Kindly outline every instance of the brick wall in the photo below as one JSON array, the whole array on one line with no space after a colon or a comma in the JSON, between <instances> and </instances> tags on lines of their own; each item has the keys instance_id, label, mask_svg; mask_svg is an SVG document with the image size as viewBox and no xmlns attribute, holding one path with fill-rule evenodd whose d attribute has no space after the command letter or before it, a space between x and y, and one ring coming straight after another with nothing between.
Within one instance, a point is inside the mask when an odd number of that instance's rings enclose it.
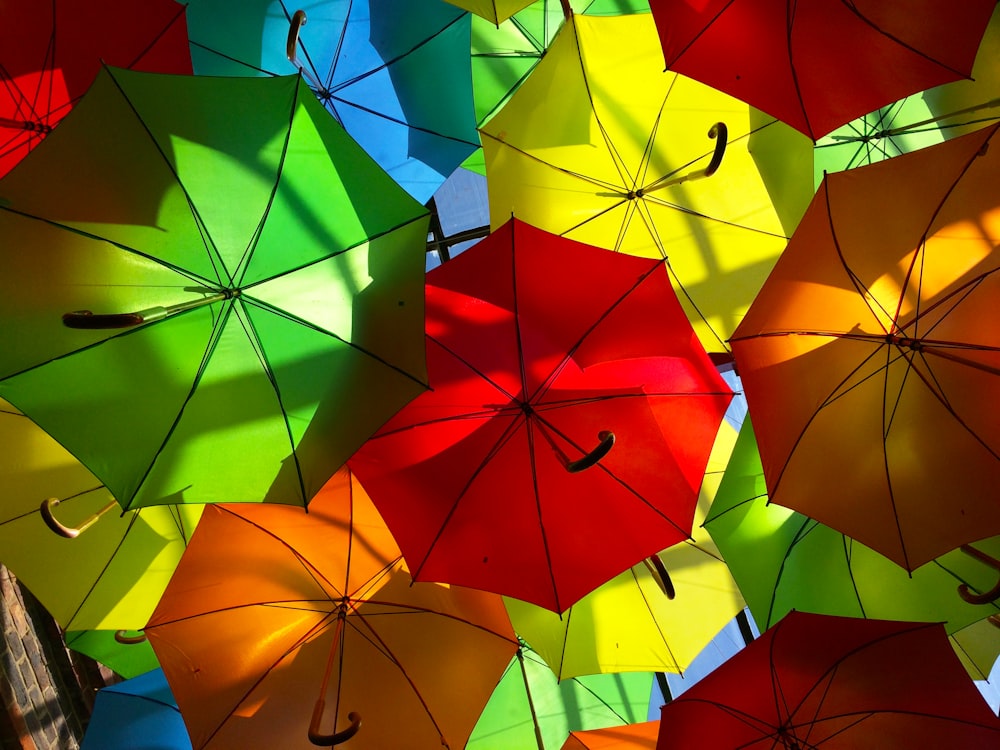
<instances>
[{"instance_id":1,"label":"brick wall","mask_svg":"<svg viewBox=\"0 0 1000 750\"><path fill-rule=\"evenodd\" d=\"M95 691L104 685L107 675L91 660L66 649L57 625L38 602L5 567L0 566L0 625L4 636L0 643L0 736L3 750L78 750L88 720Z\"/></svg>"}]
</instances>

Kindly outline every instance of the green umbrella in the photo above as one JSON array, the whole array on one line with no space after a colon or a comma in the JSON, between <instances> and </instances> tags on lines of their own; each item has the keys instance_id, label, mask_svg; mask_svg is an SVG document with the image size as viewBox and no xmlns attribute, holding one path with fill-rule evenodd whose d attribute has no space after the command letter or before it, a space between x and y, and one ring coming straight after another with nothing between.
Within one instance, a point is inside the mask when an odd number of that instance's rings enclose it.
<instances>
[{"instance_id":1,"label":"green umbrella","mask_svg":"<svg viewBox=\"0 0 1000 750\"><path fill-rule=\"evenodd\" d=\"M108 630L78 630L65 632L63 638L67 647L102 664L124 678L129 679L159 668L159 663L148 641L136 633L124 633ZM135 642L122 642L122 635Z\"/></svg>"},{"instance_id":2,"label":"green umbrella","mask_svg":"<svg viewBox=\"0 0 1000 750\"><path fill-rule=\"evenodd\" d=\"M561 747L571 731L629 724L644 721L647 715L653 679L652 673L607 674L571 678L560 681L538 654L522 642L486 706L466 746L466 750L508 750L512 748L524 749L555 750Z\"/></svg>"},{"instance_id":3,"label":"green umbrella","mask_svg":"<svg viewBox=\"0 0 1000 750\"><path fill-rule=\"evenodd\" d=\"M974 595L988 591L996 585L1000 571L961 550L952 551L908 573L896 563L836 531L792 510L768 502L761 463L749 418L744 423L712 507L704 524L729 566L761 631L772 626L793 609L829 615L944 623L949 634L1000 611L998 602L971 603L958 594L958 587L966 584ZM974 543L973 547L991 558L1000 558L1000 536Z\"/></svg>"},{"instance_id":4,"label":"green umbrella","mask_svg":"<svg viewBox=\"0 0 1000 750\"><path fill-rule=\"evenodd\" d=\"M245 78L157 75L106 67L72 115L38 148L0 182L0 314L5 336L0 358L0 394L27 414L92 470L125 510L151 504L264 501L304 505L373 431L426 386L423 333L423 278L428 212L394 183L324 110L300 77Z\"/></svg>"}]
</instances>

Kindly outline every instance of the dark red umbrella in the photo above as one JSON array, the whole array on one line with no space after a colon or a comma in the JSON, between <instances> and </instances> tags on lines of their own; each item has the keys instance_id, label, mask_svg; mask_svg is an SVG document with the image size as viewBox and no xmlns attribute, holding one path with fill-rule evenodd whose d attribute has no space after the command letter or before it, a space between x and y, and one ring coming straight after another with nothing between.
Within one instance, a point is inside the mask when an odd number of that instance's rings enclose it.
<instances>
[{"instance_id":1,"label":"dark red umbrella","mask_svg":"<svg viewBox=\"0 0 1000 750\"><path fill-rule=\"evenodd\" d=\"M502 593L559 612L628 567L688 536L708 456L732 394L700 345L671 287L665 262L611 252L563 238L512 219L476 246L427 274L427 371L432 388L391 419L349 462L399 542L415 579L448 582Z\"/></svg>"},{"instance_id":2,"label":"dark red umbrella","mask_svg":"<svg viewBox=\"0 0 1000 750\"><path fill-rule=\"evenodd\" d=\"M38 2L0 2L3 22L0 26L0 176L6 173L46 136L90 86L103 64L152 72L190 74L192 69L184 6L173 0L144 0L139 5L132 0L42 0Z\"/></svg>"},{"instance_id":3,"label":"dark red umbrella","mask_svg":"<svg viewBox=\"0 0 1000 750\"><path fill-rule=\"evenodd\" d=\"M811 0L802 3L783 0L653 0L649 3L661 37L667 69L689 76L753 105L815 139L856 118L916 92L970 76L976 52L997 0Z\"/></svg>"},{"instance_id":4,"label":"dark red umbrella","mask_svg":"<svg viewBox=\"0 0 1000 750\"><path fill-rule=\"evenodd\" d=\"M917 623L819 615L793 611L757 639L662 709L657 750L692 747L803 750L882 750L889 748L1000 748L1000 720L993 714L958 659L941 623Z\"/></svg>"}]
</instances>

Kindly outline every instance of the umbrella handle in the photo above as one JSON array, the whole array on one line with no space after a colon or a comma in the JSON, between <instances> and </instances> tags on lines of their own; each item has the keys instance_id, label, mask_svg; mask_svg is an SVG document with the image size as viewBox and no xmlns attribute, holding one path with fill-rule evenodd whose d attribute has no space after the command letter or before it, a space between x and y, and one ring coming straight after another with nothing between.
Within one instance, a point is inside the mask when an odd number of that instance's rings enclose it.
<instances>
[{"instance_id":1,"label":"umbrella handle","mask_svg":"<svg viewBox=\"0 0 1000 750\"><path fill-rule=\"evenodd\" d=\"M674 600L676 593L672 581L662 561L657 554L647 558L643 561L657 582L663 593L670 600Z\"/></svg>"},{"instance_id":2,"label":"umbrella handle","mask_svg":"<svg viewBox=\"0 0 1000 750\"><path fill-rule=\"evenodd\" d=\"M142 643L148 640L145 634L140 632L139 635L133 636L127 635L125 630L117 630L114 634L114 639L117 643L125 645L132 645Z\"/></svg>"},{"instance_id":3,"label":"umbrella handle","mask_svg":"<svg viewBox=\"0 0 1000 750\"><path fill-rule=\"evenodd\" d=\"M611 449L615 442L615 436L613 432L605 430L598 433L599 443L595 448L581 458L574 461L566 461L565 466L566 470L571 473L577 473L593 466L601 460Z\"/></svg>"},{"instance_id":4,"label":"umbrella handle","mask_svg":"<svg viewBox=\"0 0 1000 750\"><path fill-rule=\"evenodd\" d=\"M685 174L653 184L636 194L647 193L669 186L680 184L687 181L710 177L717 171L721 164L728 144L728 126L722 121L715 123L708 131L708 137L716 140L714 151L709 163L704 169Z\"/></svg>"},{"instance_id":5,"label":"umbrella handle","mask_svg":"<svg viewBox=\"0 0 1000 750\"><path fill-rule=\"evenodd\" d=\"M60 504L59 498L48 498L41 503L40 512L42 518L46 525L55 533L66 538L72 539L77 537L98 521L102 515L118 505L114 499L95 513L87 518L77 527L66 526L54 517L53 509Z\"/></svg>"},{"instance_id":6,"label":"umbrella handle","mask_svg":"<svg viewBox=\"0 0 1000 750\"><path fill-rule=\"evenodd\" d=\"M293 64L298 66L297 59L297 49L301 27L306 24L307 20L306 13L302 10L298 10L294 12L291 20L286 42L286 58Z\"/></svg>"},{"instance_id":7,"label":"umbrella handle","mask_svg":"<svg viewBox=\"0 0 1000 750\"><path fill-rule=\"evenodd\" d=\"M319 698L315 705L308 732L308 739L315 745L323 747L332 747L350 739L360 730L361 718L359 713L352 711L347 715L352 724L345 729L331 734L320 734L319 729L326 702L323 698Z\"/></svg>"},{"instance_id":8,"label":"umbrella handle","mask_svg":"<svg viewBox=\"0 0 1000 750\"><path fill-rule=\"evenodd\" d=\"M957 587L958 592L962 599L972 604L988 604L1000 598L1000 579L992 589L980 594L974 594L964 582ZM964 544L959 548L965 553L977 559L1000 572L1000 561L968 544Z\"/></svg>"},{"instance_id":9,"label":"umbrella handle","mask_svg":"<svg viewBox=\"0 0 1000 750\"><path fill-rule=\"evenodd\" d=\"M202 298L167 306L159 306L133 312L105 314L95 314L89 310L83 310L66 313L62 315L63 324L68 328L92 330L126 328L149 322L154 322L175 314L235 297L239 295L239 289L210 295Z\"/></svg>"}]
</instances>

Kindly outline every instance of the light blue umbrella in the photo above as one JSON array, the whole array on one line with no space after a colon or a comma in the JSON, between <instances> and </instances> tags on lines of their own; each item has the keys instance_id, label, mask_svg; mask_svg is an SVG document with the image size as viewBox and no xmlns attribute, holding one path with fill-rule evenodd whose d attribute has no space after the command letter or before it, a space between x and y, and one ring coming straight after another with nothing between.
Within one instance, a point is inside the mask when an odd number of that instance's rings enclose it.
<instances>
[{"instance_id":1,"label":"light blue umbrella","mask_svg":"<svg viewBox=\"0 0 1000 750\"><path fill-rule=\"evenodd\" d=\"M191 750L192 746L183 720L161 669L103 688L97 692L93 711L80 750Z\"/></svg>"}]
</instances>

